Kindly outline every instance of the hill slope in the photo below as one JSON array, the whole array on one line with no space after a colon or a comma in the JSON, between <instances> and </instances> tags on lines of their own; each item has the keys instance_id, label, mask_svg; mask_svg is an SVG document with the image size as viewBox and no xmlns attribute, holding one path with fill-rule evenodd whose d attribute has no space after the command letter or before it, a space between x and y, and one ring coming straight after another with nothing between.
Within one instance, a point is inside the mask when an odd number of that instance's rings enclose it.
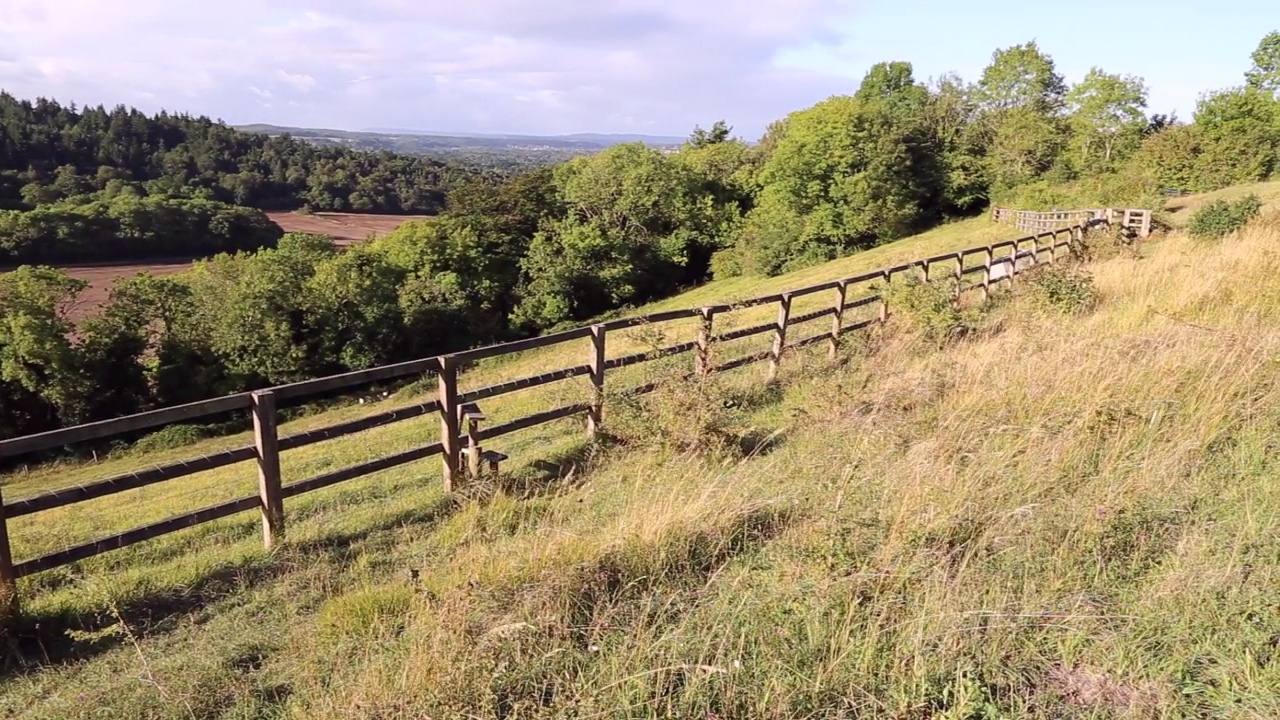
<instances>
[{"instance_id":1,"label":"hill slope","mask_svg":"<svg viewBox=\"0 0 1280 720\"><path fill-rule=\"evenodd\" d=\"M590 449L548 428L539 454L560 464L459 498L442 497L431 464L335 488L290 508L290 542L269 558L257 550L253 518L214 524L43 577L29 608L42 623L10 648L2 706L25 717L80 717L95 709L123 717L1025 717L1273 717L1280 713L1280 489L1275 446L1280 419L1280 262L1274 225L1209 246L1174 235L1141 259L1121 257L1092 266L1102 305L1080 318L1045 315L1026 295L999 302L984 315L977 335L938 351L901 328L850 346L840 366L803 354L785 366L780 390L761 390L754 372L661 393L651 404L612 409L609 421L623 444ZM375 455L399 449L372 435L361 440ZM311 458L294 471L314 471L334 460ZM28 546L54 530L26 527ZM487 369L496 376L538 357ZM83 519L67 514L57 534ZM152 510L139 502L129 523Z\"/></svg>"}]
</instances>

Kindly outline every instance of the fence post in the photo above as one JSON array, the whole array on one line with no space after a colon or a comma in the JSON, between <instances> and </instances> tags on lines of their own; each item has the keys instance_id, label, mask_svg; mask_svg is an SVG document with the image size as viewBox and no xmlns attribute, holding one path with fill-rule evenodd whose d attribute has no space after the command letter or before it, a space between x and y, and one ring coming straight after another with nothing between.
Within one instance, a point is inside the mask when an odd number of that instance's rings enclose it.
<instances>
[{"instance_id":1,"label":"fence post","mask_svg":"<svg viewBox=\"0 0 1280 720\"><path fill-rule=\"evenodd\" d=\"M955 253L955 260L956 264L954 278L956 284L955 289L954 305L958 308L961 303L963 293L964 277L963 269L964 259L964 253L963 251Z\"/></svg>"},{"instance_id":2,"label":"fence post","mask_svg":"<svg viewBox=\"0 0 1280 720\"><path fill-rule=\"evenodd\" d=\"M453 492L459 475L460 467L459 424L459 408L457 388L457 370L451 357L443 355L440 359L440 367L438 375L438 399L441 424L442 466L445 492Z\"/></svg>"},{"instance_id":3,"label":"fence post","mask_svg":"<svg viewBox=\"0 0 1280 720\"><path fill-rule=\"evenodd\" d=\"M1039 243L1040 235L1038 234L1032 237L1033 253L1033 266L1039 264L1039 254L1040 250Z\"/></svg>"},{"instance_id":4,"label":"fence post","mask_svg":"<svg viewBox=\"0 0 1280 720\"><path fill-rule=\"evenodd\" d=\"M698 377L706 377L710 372L710 345L714 313L712 308L705 307L700 310L700 324L696 342L695 372Z\"/></svg>"},{"instance_id":5,"label":"fence post","mask_svg":"<svg viewBox=\"0 0 1280 720\"><path fill-rule=\"evenodd\" d=\"M891 281L891 274L887 269L882 273L884 282L884 287L880 295L880 304L878 322L882 324L887 322L888 318L888 298L887 300L888 287Z\"/></svg>"},{"instance_id":6,"label":"fence post","mask_svg":"<svg viewBox=\"0 0 1280 720\"><path fill-rule=\"evenodd\" d=\"M782 295L780 303L768 370L767 380L772 381L776 378L781 358L785 345L787 324L789 320L791 302L792 296L788 293Z\"/></svg>"},{"instance_id":7,"label":"fence post","mask_svg":"<svg viewBox=\"0 0 1280 720\"><path fill-rule=\"evenodd\" d=\"M1020 248L1021 238L1013 240L1013 246L1010 257L1011 263L1008 277L1010 287L1014 286L1014 279L1017 273L1017 261Z\"/></svg>"},{"instance_id":8,"label":"fence post","mask_svg":"<svg viewBox=\"0 0 1280 720\"><path fill-rule=\"evenodd\" d=\"M587 419L587 436L592 439L596 438L602 419L604 395L605 369L605 341L606 327L601 324L591 326L591 343L589 359L590 375L592 386L592 396L591 405Z\"/></svg>"},{"instance_id":9,"label":"fence post","mask_svg":"<svg viewBox=\"0 0 1280 720\"><path fill-rule=\"evenodd\" d=\"M842 329L843 317L847 295L847 282L841 279L837 286L837 296L833 315L831 336L829 342L829 359L835 361L838 355L839 339Z\"/></svg>"},{"instance_id":10,"label":"fence post","mask_svg":"<svg viewBox=\"0 0 1280 720\"><path fill-rule=\"evenodd\" d=\"M0 495L0 627L6 627L16 620L20 612L20 606L17 585L17 580L14 570L8 534L6 514L3 504L3 497Z\"/></svg>"},{"instance_id":11,"label":"fence post","mask_svg":"<svg viewBox=\"0 0 1280 720\"><path fill-rule=\"evenodd\" d=\"M1049 264L1052 265L1056 264L1056 259L1058 242L1059 230L1054 230L1051 235L1050 256Z\"/></svg>"},{"instance_id":12,"label":"fence post","mask_svg":"<svg viewBox=\"0 0 1280 720\"><path fill-rule=\"evenodd\" d=\"M262 527L264 548L269 551L283 538L285 530L278 441L276 397L272 391L258 391L251 394L251 405L259 481L259 490L262 518Z\"/></svg>"},{"instance_id":13,"label":"fence post","mask_svg":"<svg viewBox=\"0 0 1280 720\"><path fill-rule=\"evenodd\" d=\"M923 265L923 282L927 284L931 281L931 265L927 260L922 263Z\"/></svg>"},{"instance_id":14,"label":"fence post","mask_svg":"<svg viewBox=\"0 0 1280 720\"><path fill-rule=\"evenodd\" d=\"M993 246L989 245L985 248L984 259L984 273L982 285L982 292L984 302L988 300L990 296L990 287L992 267L994 256Z\"/></svg>"}]
</instances>

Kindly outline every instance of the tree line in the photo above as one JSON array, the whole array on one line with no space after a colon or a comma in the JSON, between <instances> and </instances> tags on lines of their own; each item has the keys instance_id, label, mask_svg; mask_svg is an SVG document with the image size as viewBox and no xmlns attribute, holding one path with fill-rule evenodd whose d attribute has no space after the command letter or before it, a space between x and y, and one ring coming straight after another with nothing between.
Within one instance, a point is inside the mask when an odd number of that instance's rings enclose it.
<instances>
[{"instance_id":1,"label":"tree line","mask_svg":"<svg viewBox=\"0 0 1280 720\"><path fill-rule=\"evenodd\" d=\"M433 214L443 210L449 186L475 174L433 159L383 152L364 152L338 147L320 148L301 140L242 132L208 118L163 112L150 116L123 106L76 109L51 100L22 101L0 91L0 264L133 259L153 255L204 254L269 246L279 235L260 210L295 210Z\"/></svg>"},{"instance_id":2,"label":"tree line","mask_svg":"<svg viewBox=\"0 0 1280 720\"><path fill-rule=\"evenodd\" d=\"M875 65L851 95L833 97L777 121L756 144L737 140L724 122L696 130L676 153L631 143L494 183L472 177L451 186L447 211L342 253L325 238L286 234L274 248L218 255L177 277L136 277L119 282L102 313L73 327L65 311L83 285L49 268L29 267L0 278L0 434L26 433L236 391L527 336L661 298L713 277L776 274L890 241L947 219L980 212L993 200L1025 206L1153 205L1164 187L1202 190L1268 177L1280 168L1280 32L1263 40L1241 87L1205 94L1191 122L1147 113L1147 90L1140 79L1095 69L1070 87L1035 42L999 50L976 83L949 76L925 84L902 61Z\"/></svg>"}]
</instances>

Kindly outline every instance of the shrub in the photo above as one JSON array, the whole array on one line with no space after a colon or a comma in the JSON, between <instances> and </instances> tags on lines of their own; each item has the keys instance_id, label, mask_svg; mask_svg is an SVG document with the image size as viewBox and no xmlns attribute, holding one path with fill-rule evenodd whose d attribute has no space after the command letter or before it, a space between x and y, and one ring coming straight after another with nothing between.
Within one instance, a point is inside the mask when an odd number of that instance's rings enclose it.
<instances>
[{"instance_id":1,"label":"shrub","mask_svg":"<svg viewBox=\"0 0 1280 720\"><path fill-rule=\"evenodd\" d=\"M145 453L179 448L193 444L200 440L210 436L209 428L193 425L173 425L146 436L136 442L133 447L133 451L137 453Z\"/></svg>"},{"instance_id":2,"label":"shrub","mask_svg":"<svg viewBox=\"0 0 1280 720\"><path fill-rule=\"evenodd\" d=\"M1036 305L1046 310L1060 312L1066 314L1081 314L1092 310L1099 303L1099 294L1094 284L1092 276L1088 272L1062 265L1051 265L1036 269L1027 276L1027 286Z\"/></svg>"},{"instance_id":3,"label":"shrub","mask_svg":"<svg viewBox=\"0 0 1280 720\"><path fill-rule=\"evenodd\" d=\"M931 342L941 345L970 333L978 326L980 311L974 308L962 309L955 305L956 285L954 280L926 283L920 278L909 276L880 289L886 298L891 315L895 322L901 322Z\"/></svg>"},{"instance_id":4,"label":"shrub","mask_svg":"<svg viewBox=\"0 0 1280 720\"><path fill-rule=\"evenodd\" d=\"M1188 227L1189 233L1194 237L1202 239L1219 239L1242 228L1261 213L1262 202L1256 195L1250 194L1234 202L1221 199L1210 202L1195 213Z\"/></svg>"}]
</instances>

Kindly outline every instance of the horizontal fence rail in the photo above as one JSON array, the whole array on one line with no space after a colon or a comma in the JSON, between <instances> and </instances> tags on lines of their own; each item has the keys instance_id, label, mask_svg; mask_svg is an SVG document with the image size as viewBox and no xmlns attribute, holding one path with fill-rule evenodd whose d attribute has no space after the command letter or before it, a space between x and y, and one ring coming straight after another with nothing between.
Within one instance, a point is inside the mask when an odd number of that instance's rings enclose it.
<instances>
[{"instance_id":1,"label":"horizontal fence rail","mask_svg":"<svg viewBox=\"0 0 1280 720\"><path fill-rule=\"evenodd\" d=\"M955 283L955 301L964 293L978 291L985 300L1000 282L1012 284L1017 274L1042 261L1055 262L1092 227L1119 225L1141 234L1150 231L1150 211L1119 208L1034 214L995 208L991 219L1031 228L1035 235L952 252L782 293L728 303L618 319L528 339L321 378L17 438L0 440L0 458L11 458L85 442L128 436L162 426L248 411L254 427L253 444L6 502L0 497L0 611L10 616L18 611L17 579L193 526L256 509L262 513L264 544L269 548L284 535L284 500L371 474L439 456L446 491L481 472L482 462L493 468L507 456L483 449L480 443L543 424L576 417L584 418L588 437L595 437L602 422L606 372L686 353L695 354L693 369L683 377L703 376L768 361L768 378L773 379L786 352L826 342L834 359L842 336L884 322L890 314L883 287L905 272L928 282L947 280ZM14 564L6 521L241 463L256 464L259 494L232 500ZM281 478L280 453L397 423L431 416L440 419L440 439L413 449L288 484ZM435 399L279 438L277 402L310 398L412 376L435 377L439 386ZM484 359L585 340L584 364L519 378L463 392L458 388L459 369ZM573 378L588 378L592 400L558 407L482 428L485 417L476 402ZM607 359L606 338L613 332L686 319L699 319L696 340ZM738 311L776 304L778 317L772 322L714 333L716 318ZM713 348L733 341L771 333L771 348L713 363ZM792 315L792 301L826 292L835 294L830 305ZM788 329L829 318L829 329L796 339L787 337ZM656 381L626 390L627 395L643 395L660 387ZM878 307L871 317L851 317L850 312Z\"/></svg>"}]
</instances>

